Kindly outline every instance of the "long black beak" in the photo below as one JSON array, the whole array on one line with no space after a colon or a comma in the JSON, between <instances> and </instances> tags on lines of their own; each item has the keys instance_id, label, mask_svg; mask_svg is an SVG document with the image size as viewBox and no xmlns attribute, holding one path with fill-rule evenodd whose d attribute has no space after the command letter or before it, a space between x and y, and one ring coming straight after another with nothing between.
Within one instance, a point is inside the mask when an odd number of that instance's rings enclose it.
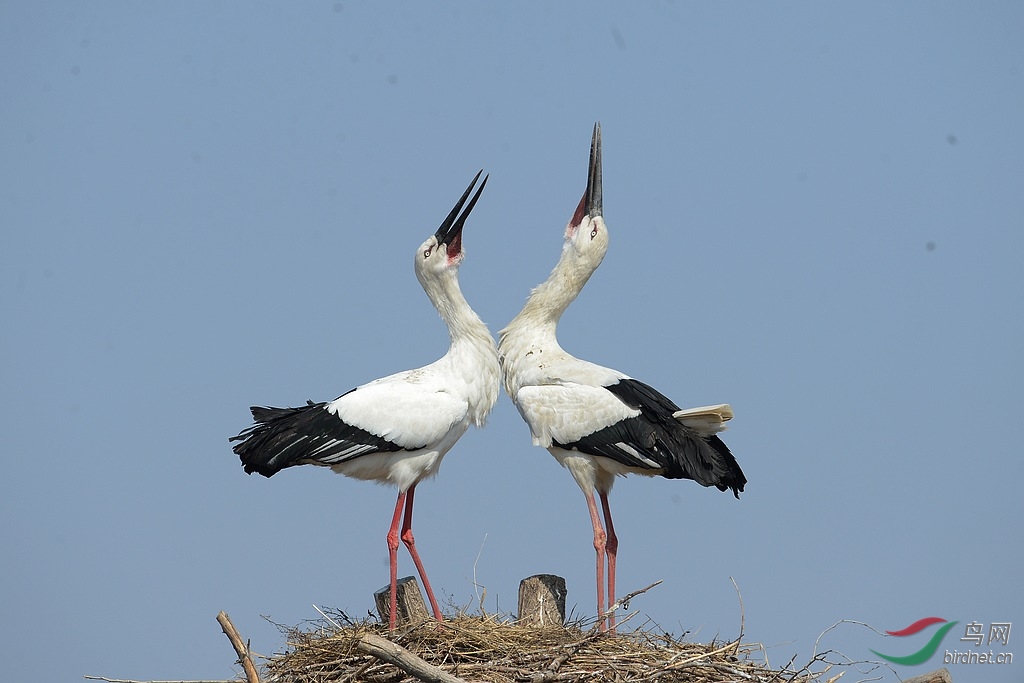
<instances>
[{"instance_id":1,"label":"long black beak","mask_svg":"<svg viewBox=\"0 0 1024 683\"><path fill-rule=\"evenodd\" d=\"M601 132L600 123L595 123L593 133L586 190L578 205L570 222L570 226L579 226L586 215L592 218L603 215L602 178L601 139Z\"/></svg>"},{"instance_id":2,"label":"long black beak","mask_svg":"<svg viewBox=\"0 0 1024 683\"><path fill-rule=\"evenodd\" d=\"M594 128L592 139L587 187L585 197L586 213L592 218L603 215L602 173L601 140L601 130L600 123L596 122Z\"/></svg>"},{"instance_id":3,"label":"long black beak","mask_svg":"<svg viewBox=\"0 0 1024 683\"><path fill-rule=\"evenodd\" d=\"M486 184L489 176L485 176L474 195L460 216L461 210L483 171L481 170L476 175L451 211L435 233L435 237L439 244L445 244L450 254L457 254L461 249L461 235L465 222L475 205Z\"/></svg>"}]
</instances>

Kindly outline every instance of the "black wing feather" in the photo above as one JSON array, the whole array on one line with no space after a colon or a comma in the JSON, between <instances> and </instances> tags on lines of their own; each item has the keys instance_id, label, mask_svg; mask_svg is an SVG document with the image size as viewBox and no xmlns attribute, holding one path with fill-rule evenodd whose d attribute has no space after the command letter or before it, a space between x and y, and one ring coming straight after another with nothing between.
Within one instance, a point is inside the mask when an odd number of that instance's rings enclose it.
<instances>
[{"instance_id":1,"label":"black wing feather","mask_svg":"<svg viewBox=\"0 0 1024 683\"><path fill-rule=\"evenodd\" d=\"M402 446L346 423L335 414L328 411L326 402L315 403L308 401L306 406L296 408L250 407L255 423L228 441L241 441L232 449L240 458L246 473L257 472L268 477L285 468L301 464L332 465L363 455L403 450Z\"/></svg>"},{"instance_id":2,"label":"black wing feather","mask_svg":"<svg viewBox=\"0 0 1024 683\"><path fill-rule=\"evenodd\" d=\"M621 421L585 436L572 444L555 444L566 449L574 449L587 454L608 457L628 466L646 469L661 469L663 477L691 479L704 486L714 486L722 491L729 489L738 497L747 481L736 460L724 442L716 435L702 437L694 430L681 423L672 416L679 408L669 399L652 387L638 380L625 379L605 388L633 409L641 411L639 416ZM657 464L654 468L640 456Z\"/></svg>"}]
</instances>

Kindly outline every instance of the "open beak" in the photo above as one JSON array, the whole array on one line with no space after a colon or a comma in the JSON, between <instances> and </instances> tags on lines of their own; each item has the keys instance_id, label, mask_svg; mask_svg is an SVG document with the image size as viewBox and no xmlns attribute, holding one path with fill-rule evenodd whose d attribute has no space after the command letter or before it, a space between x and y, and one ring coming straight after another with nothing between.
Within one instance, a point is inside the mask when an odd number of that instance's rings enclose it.
<instances>
[{"instance_id":1,"label":"open beak","mask_svg":"<svg viewBox=\"0 0 1024 683\"><path fill-rule=\"evenodd\" d=\"M461 213L462 208L483 171L481 170L476 175L449 214L435 233L438 244L445 244L450 258L459 254L462 250L461 237L465 222L475 205L486 183L489 176L485 176L474 195Z\"/></svg>"},{"instance_id":2,"label":"open beak","mask_svg":"<svg viewBox=\"0 0 1024 683\"><path fill-rule=\"evenodd\" d=\"M586 213L592 218L603 215L602 175L601 138L601 128L599 122L595 124L592 139L587 187L585 197Z\"/></svg>"},{"instance_id":3,"label":"open beak","mask_svg":"<svg viewBox=\"0 0 1024 683\"><path fill-rule=\"evenodd\" d=\"M581 224L585 216L592 218L603 215L602 174L601 143L601 132L600 123L595 123L592 139L587 186L584 194L569 225L575 227Z\"/></svg>"}]
</instances>

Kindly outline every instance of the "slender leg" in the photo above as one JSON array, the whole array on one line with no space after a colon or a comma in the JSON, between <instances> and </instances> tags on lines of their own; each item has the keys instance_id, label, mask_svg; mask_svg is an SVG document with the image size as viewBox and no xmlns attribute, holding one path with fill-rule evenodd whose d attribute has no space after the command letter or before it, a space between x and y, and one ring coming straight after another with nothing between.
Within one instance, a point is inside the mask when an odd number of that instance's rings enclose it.
<instances>
[{"instance_id":1,"label":"slender leg","mask_svg":"<svg viewBox=\"0 0 1024 683\"><path fill-rule=\"evenodd\" d=\"M600 632L606 630L605 620L600 616L605 612L604 599L604 571L606 543L606 535L601 523L595 500L592 491L584 491L587 502L594 532L594 545L596 556L597 596L599 627Z\"/></svg>"},{"instance_id":2,"label":"slender leg","mask_svg":"<svg viewBox=\"0 0 1024 683\"><path fill-rule=\"evenodd\" d=\"M394 631L396 626L397 610L397 551L399 543L399 525L406 500L406 492L400 492L398 496L393 519L387 537L387 541L389 552L390 576L390 595L389 630Z\"/></svg>"},{"instance_id":3,"label":"slender leg","mask_svg":"<svg viewBox=\"0 0 1024 683\"><path fill-rule=\"evenodd\" d=\"M615 602L616 566L618 540L614 530L607 492L599 492L604 515L606 534L607 532L606 548L608 567L608 608L610 611ZM608 631L615 633L615 616L613 612L608 619Z\"/></svg>"},{"instance_id":4,"label":"slender leg","mask_svg":"<svg viewBox=\"0 0 1024 683\"><path fill-rule=\"evenodd\" d=\"M401 538L407 547L423 583L425 591L435 616L438 622L443 622L443 617L439 608L415 545L415 541L412 530L413 505L415 485L408 489L405 504L405 515L402 529Z\"/></svg>"}]
</instances>

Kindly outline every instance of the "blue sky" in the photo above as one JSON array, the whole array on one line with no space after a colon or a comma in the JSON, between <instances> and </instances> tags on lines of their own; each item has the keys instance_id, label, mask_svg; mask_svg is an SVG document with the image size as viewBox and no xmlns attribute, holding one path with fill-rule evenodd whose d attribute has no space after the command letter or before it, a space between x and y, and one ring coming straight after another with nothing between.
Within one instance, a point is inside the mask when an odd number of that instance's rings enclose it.
<instances>
[{"instance_id":1,"label":"blue sky","mask_svg":"<svg viewBox=\"0 0 1024 683\"><path fill-rule=\"evenodd\" d=\"M622 479L611 496L620 543L619 592L665 581L631 606L660 626L702 642L737 636L741 614L731 576L743 595L745 639L763 644L772 665L809 658L819 634L843 619L895 631L926 615L967 623L1024 622L1020 441L1024 274L1024 7L1016 3L524 3L19 3L0 4L0 393L5 473L0 482L0 637L10 680L76 680L83 674L151 680L232 677L234 656L213 617L225 609L258 653L280 651L284 639L267 620L290 625L318 617L312 604L364 616L387 577L386 537L394 491L306 466L267 479L245 476L226 439L249 424L248 405L328 400L372 378L431 362L447 349L445 328L415 281L411 259L480 167L491 179L466 229L462 290L496 333L557 261L565 224L584 190L591 126L600 119L604 135L604 204L612 241L609 256L562 321L559 339L568 351L651 383L684 407L729 401L737 415L725 437L750 481L740 501L686 481ZM576 613L593 613L593 543L584 500L571 476L540 448L503 395L485 430L470 430L417 497L416 538L436 592L456 606L514 612L519 579L541 571L565 576ZM818 644L856 660L915 651L925 640L885 638L865 627L844 622ZM955 680L1020 681L1022 665L950 665ZM924 666L880 672L887 681L937 668L941 654ZM971 650L956 627L943 648ZM1004 651L1021 650L1014 630ZM399 574L414 573L404 553Z\"/></svg>"}]
</instances>

